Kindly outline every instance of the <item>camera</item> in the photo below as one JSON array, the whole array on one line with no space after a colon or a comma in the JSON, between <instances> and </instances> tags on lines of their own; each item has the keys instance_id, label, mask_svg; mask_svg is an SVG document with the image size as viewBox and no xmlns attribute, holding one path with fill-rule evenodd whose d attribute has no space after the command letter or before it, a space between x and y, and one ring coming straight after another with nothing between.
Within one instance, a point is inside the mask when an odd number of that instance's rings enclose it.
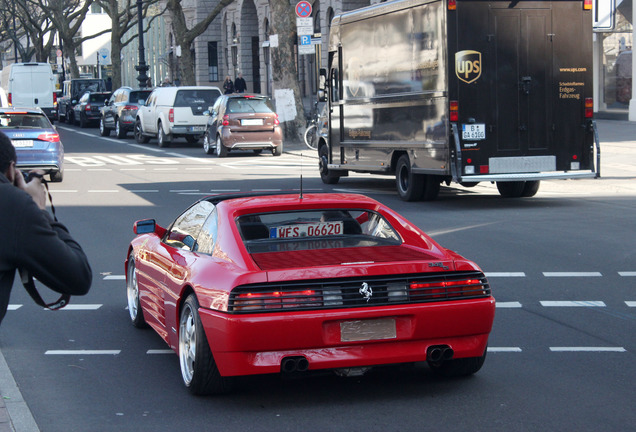
<instances>
[{"instance_id":1,"label":"camera","mask_svg":"<svg viewBox=\"0 0 636 432\"><path fill-rule=\"evenodd\" d=\"M35 172L28 172L21 171L23 176L26 183L28 183L34 178L38 178L41 180L43 180L44 176L42 174Z\"/></svg>"}]
</instances>

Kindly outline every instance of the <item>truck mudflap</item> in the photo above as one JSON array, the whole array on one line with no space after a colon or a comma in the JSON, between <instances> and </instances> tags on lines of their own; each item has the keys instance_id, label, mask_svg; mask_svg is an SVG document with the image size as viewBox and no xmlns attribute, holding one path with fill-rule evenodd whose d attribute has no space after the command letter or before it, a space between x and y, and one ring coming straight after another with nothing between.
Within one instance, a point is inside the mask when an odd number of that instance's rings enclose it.
<instances>
[{"instance_id":1,"label":"truck mudflap","mask_svg":"<svg viewBox=\"0 0 636 432\"><path fill-rule=\"evenodd\" d=\"M596 122L592 120L591 125L594 136L594 151L596 162L596 166L592 170L572 171L545 171L526 173L481 174L462 176L461 172L462 162L462 153L460 145L459 133L458 128L456 123L451 123L454 145L451 149L450 158L450 164L452 179L453 182L462 183L472 183L486 181L498 182L513 181L532 181L537 180L562 179L600 178L600 167L601 157L600 142Z\"/></svg>"}]
</instances>

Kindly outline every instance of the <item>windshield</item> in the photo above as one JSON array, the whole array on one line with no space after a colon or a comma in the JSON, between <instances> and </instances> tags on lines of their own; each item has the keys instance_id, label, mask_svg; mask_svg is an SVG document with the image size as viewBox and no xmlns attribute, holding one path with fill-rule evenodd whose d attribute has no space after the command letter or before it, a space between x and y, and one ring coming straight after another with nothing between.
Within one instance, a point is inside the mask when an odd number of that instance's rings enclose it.
<instances>
[{"instance_id":1,"label":"windshield","mask_svg":"<svg viewBox=\"0 0 636 432\"><path fill-rule=\"evenodd\" d=\"M337 209L287 212L249 215L238 217L237 222L242 238L247 248L250 253L278 251L372 246L397 245L401 244L401 239L397 233L384 217L377 213L365 210Z\"/></svg>"},{"instance_id":2,"label":"windshield","mask_svg":"<svg viewBox=\"0 0 636 432\"><path fill-rule=\"evenodd\" d=\"M179 90L176 96L174 106L177 107L189 107L201 105L206 106L204 107L212 106L220 95L219 91L212 89L207 89L203 90L199 89L195 90L189 89L187 90Z\"/></svg>"},{"instance_id":3,"label":"windshield","mask_svg":"<svg viewBox=\"0 0 636 432\"><path fill-rule=\"evenodd\" d=\"M47 119L44 115L33 113L2 113L0 116L0 128L39 129L47 128L47 129L52 127Z\"/></svg>"},{"instance_id":4,"label":"windshield","mask_svg":"<svg viewBox=\"0 0 636 432\"><path fill-rule=\"evenodd\" d=\"M228 101L227 111L230 113L269 113L273 112L273 110L267 99L263 98L230 98Z\"/></svg>"}]
</instances>

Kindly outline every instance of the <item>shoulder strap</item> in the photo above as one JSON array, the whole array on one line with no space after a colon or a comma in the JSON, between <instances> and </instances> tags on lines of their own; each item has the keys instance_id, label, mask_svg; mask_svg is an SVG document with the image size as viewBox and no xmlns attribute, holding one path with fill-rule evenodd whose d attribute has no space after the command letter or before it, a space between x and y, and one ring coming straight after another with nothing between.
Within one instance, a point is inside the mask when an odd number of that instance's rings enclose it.
<instances>
[{"instance_id":1,"label":"shoulder strap","mask_svg":"<svg viewBox=\"0 0 636 432\"><path fill-rule=\"evenodd\" d=\"M23 285L36 304L42 307L52 310L56 310L60 309L64 307L69 303L70 299L70 294L62 294L59 299L52 303L45 303L35 286L33 278L27 271L20 269L19 271Z\"/></svg>"}]
</instances>

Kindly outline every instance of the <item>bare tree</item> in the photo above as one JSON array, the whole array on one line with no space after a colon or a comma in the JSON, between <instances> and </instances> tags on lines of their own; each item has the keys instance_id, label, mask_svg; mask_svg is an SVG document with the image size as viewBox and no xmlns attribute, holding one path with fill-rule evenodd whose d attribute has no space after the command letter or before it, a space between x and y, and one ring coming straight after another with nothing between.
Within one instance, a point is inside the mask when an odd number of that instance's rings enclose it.
<instances>
[{"instance_id":1,"label":"bare tree","mask_svg":"<svg viewBox=\"0 0 636 432\"><path fill-rule=\"evenodd\" d=\"M15 49L19 56L15 61L27 61L33 56L32 48L30 48L30 41L27 37L21 21L23 18L22 9L17 6L15 1L7 0L0 0L0 40ZM23 39L27 44L25 48L22 43Z\"/></svg>"},{"instance_id":2,"label":"bare tree","mask_svg":"<svg viewBox=\"0 0 636 432\"><path fill-rule=\"evenodd\" d=\"M273 88L278 89L289 89L293 92L296 109L296 120L283 123L285 127L285 137L295 139L301 139L305 121L304 109L301 97L296 66L295 41L297 40L294 9L288 0L270 0L271 13L270 26L270 33L278 35L279 47L270 49L272 60L272 70Z\"/></svg>"},{"instance_id":3,"label":"bare tree","mask_svg":"<svg viewBox=\"0 0 636 432\"><path fill-rule=\"evenodd\" d=\"M191 45L195 38L203 33L214 19L218 16L224 8L233 2L233 0L220 0L214 9L201 21L196 24L190 29L188 29L184 12L181 4L181 0L167 0L166 5L167 10L170 12L175 42L180 47L181 53L181 60L179 64L181 75L181 82L185 85L196 85L194 69L194 63L191 51Z\"/></svg>"},{"instance_id":4,"label":"bare tree","mask_svg":"<svg viewBox=\"0 0 636 432\"><path fill-rule=\"evenodd\" d=\"M138 24L136 1L130 0L96 0L110 17L112 22L111 43L111 53L113 89L119 88L122 82L121 61L121 50L139 36L136 33L124 40L126 33ZM144 0L143 4L142 15L146 18L149 14L149 10L154 10L151 20L147 22L144 32L147 32L153 20L162 14L164 10L158 11L155 6L160 0Z\"/></svg>"}]
</instances>

